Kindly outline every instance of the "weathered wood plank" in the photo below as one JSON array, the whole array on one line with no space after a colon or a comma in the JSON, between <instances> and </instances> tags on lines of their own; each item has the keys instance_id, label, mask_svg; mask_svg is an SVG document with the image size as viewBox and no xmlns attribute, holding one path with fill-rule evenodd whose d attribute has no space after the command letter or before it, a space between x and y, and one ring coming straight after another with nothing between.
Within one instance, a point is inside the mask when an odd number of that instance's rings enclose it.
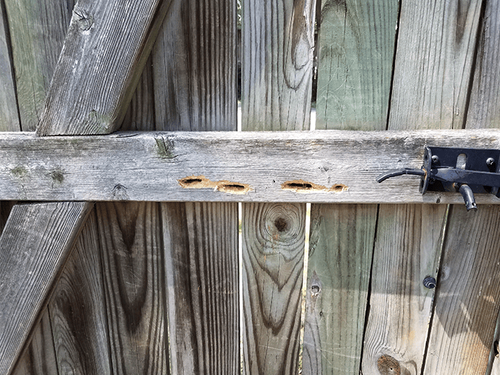
<instances>
[{"instance_id":1,"label":"weathered wood plank","mask_svg":"<svg viewBox=\"0 0 500 375\"><path fill-rule=\"evenodd\" d=\"M461 207L453 207L450 213L438 291L436 296L435 313L431 331L428 354L424 374L438 375L451 373L472 374L484 374L487 370L490 353L494 341L495 325L500 309L500 299L498 295L498 281L500 277L498 245L500 240L498 227L500 223L498 207L480 207L476 215L467 215ZM490 33L498 28L499 4L486 2L482 28L482 33L479 38L474 79L466 124L466 128L499 127L495 121L498 117L498 98L494 93L499 91L495 86L494 72L498 70L495 63L491 62L497 53L498 37ZM492 74L487 73L484 69L491 69Z\"/></svg>"},{"instance_id":2,"label":"weathered wood plank","mask_svg":"<svg viewBox=\"0 0 500 375\"><path fill-rule=\"evenodd\" d=\"M59 270L69 255L72 243L79 231L80 227L92 205L88 203L76 202L67 203L47 203L16 205L13 209L0 240L0 307L0 326L4 328L0 333L0 373L7 374L12 368L21 351L23 345L30 333L51 291Z\"/></svg>"},{"instance_id":3,"label":"weathered wood plank","mask_svg":"<svg viewBox=\"0 0 500 375\"><path fill-rule=\"evenodd\" d=\"M316 129L386 130L389 104L396 31L399 5L398 1L390 0L371 2L351 0L341 2L332 0L322 1L318 42L318 57L317 120Z\"/></svg>"},{"instance_id":4,"label":"weathered wood plank","mask_svg":"<svg viewBox=\"0 0 500 375\"><path fill-rule=\"evenodd\" d=\"M7 19L4 1L0 2L0 131L14 131L21 130L18 111L14 78L14 73L12 65L10 45L11 47L10 38L8 32L8 27L6 23Z\"/></svg>"},{"instance_id":5,"label":"weathered wood plank","mask_svg":"<svg viewBox=\"0 0 500 375\"><path fill-rule=\"evenodd\" d=\"M240 372L239 335L239 313L238 230L238 214L237 203L162 203L162 213L165 253L167 300L169 316L170 353L172 361L171 369L173 374L235 374Z\"/></svg>"},{"instance_id":6,"label":"weathered wood plank","mask_svg":"<svg viewBox=\"0 0 500 375\"><path fill-rule=\"evenodd\" d=\"M154 99L154 92L152 56L150 55L145 65L141 76L129 105L123 122L120 128L123 131L152 131L156 130Z\"/></svg>"},{"instance_id":7,"label":"weathered wood plank","mask_svg":"<svg viewBox=\"0 0 500 375\"><path fill-rule=\"evenodd\" d=\"M238 208L236 203L162 203L167 299L170 343L171 372L175 374L234 374L240 372L239 286L238 249L237 239L238 227ZM165 22L152 52L154 75L156 130L182 130L197 131L236 130L237 99L236 88L236 2L232 0L174 0L168 22Z\"/></svg>"},{"instance_id":8,"label":"weathered wood plank","mask_svg":"<svg viewBox=\"0 0 500 375\"><path fill-rule=\"evenodd\" d=\"M57 62L70 21L72 11L75 1L71 0L18 0L5 0L11 39L17 91L17 98L22 129L26 131L35 130L42 112L46 94L49 88L53 72Z\"/></svg>"},{"instance_id":9,"label":"weathered wood plank","mask_svg":"<svg viewBox=\"0 0 500 375\"><path fill-rule=\"evenodd\" d=\"M470 103L467 118L467 128L498 128L500 125L500 103L498 99L500 96L500 65L498 62L500 58L500 50L498 47L500 44L500 6L495 2L486 1L485 6L485 13L483 19L481 33L478 48L476 66L474 73L474 78L470 96Z\"/></svg>"},{"instance_id":10,"label":"weathered wood plank","mask_svg":"<svg viewBox=\"0 0 500 375\"><path fill-rule=\"evenodd\" d=\"M244 204L242 221L243 239L243 303L244 325L243 339L244 351L243 369L245 374L271 374L297 374L299 346L301 288L303 273L303 261L305 234L305 208L303 204Z\"/></svg>"},{"instance_id":11,"label":"weathered wood plank","mask_svg":"<svg viewBox=\"0 0 500 375\"><path fill-rule=\"evenodd\" d=\"M168 24L166 22L159 35L152 54L153 60L155 91L155 109L157 130L211 131L222 130L236 130L237 116L237 100L236 87L237 83L236 60L236 2L231 0L174 0Z\"/></svg>"},{"instance_id":12,"label":"weathered wood plank","mask_svg":"<svg viewBox=\"0 0 500 375\"><path fill-rule=\"evenodd\" d=\"M305 204L242 204L243 256L243 374L296 374L298 369L301 304L301 292L303 273L303 258L305 242ZM312 81L315 12L316 0L292 1L261 0L243 3L242 40L242 79L241 90L242 130L309 130ZM246 163L249 155L240 155L239 160ZM270 181L278 182L281 178L273 174ZM250 153L257 149L250 145ZM290 177L287 170L285 180Z\"/></svg>"},{"instance_id":13,"label":"weathered wood plank","mask_svg":"<svg viewBox=\"0 0 500 375\"><path fill-rule=\"evenodd\" d=\"M359 374L367 302L377 215L377 205L313 205L311 215L310 254L309 258L306 315L304 339L303 374Z\"/></svg>"},{"instance_id":14,"label":"weathered wood plank","mask_svg":"<svg viewBox=\"0 0 500 375\"><path fill-rule=\"evenodd\" d=\"M49 312L48 307L45 307L42 314L42 318L35 328L29 343L20 357L11 375L57 375L58 373L55 351Z\"/></svg>"},{"instance_id":15,"label":"weathered wood plank","mask_svg":"<svg viewBox=\"0 0 500 375\"><path fill-rule=\"evenodd\" d=\"M433 230L439 233L445 222L445 207L399 206L392 205L380 208L373 270L369 317L365 339L366 345L363 354L362 373L384 372L391 368L399 368L400 373L420 374L422 370L430 320L432 315L432 302L435 292L424 289L422 282L425 273L435 277L441 253L440 239L438 235L427 235L427 243L419 245L421 234ZM437 3L431 1L421 2L412 1L401 3L400 17L389 121L389 129L462 128L465 118L467 91L470 80L479 17L481 12L481 1L462 2L448 1ZM394 271L393 278L386 277L391 274L378 272L380 268ZM416 250L401 255L405 248ZM406 243L402 241L401 236L411 240ZM415 220L411 226L404 220ZM394 218L399 216L403 218L395 223Z\"/></svg>"},{"instance_id":16,"label":"weathered wood plank","mask_svg":"<svg viewBox=\"0 0 500 375\"><path fill-rule=\"evenodd\" d=\"M397 45L394 79L392 91L389 129L438 129L463 129L466 112L466 104L472 72L482 0L459 1L449 0L436 2L431 0L402 2Z\"/></svg>"},{"instance_id":17,"label":"weathered wood plank","mask_svg":"<svg viewBox=\"0 0 500 375\"><path fill-rule=\"evenodd\" d=\"M367 323L363 353L362 372L368 374L389 373L389 367L397 368L396 373L420 375L427 338L427 329L431 315L434 291L424 287L423 280L428 276L436 278L438 273L443 228L446 217L446 206L432 205L380 205L379 217L373 264L369 318Z\"/></svg>"},{"instance_id":18,"label":"weathered wood plank","mask_svg":"<svg viewBox=\"0 0 500 375\"><path fill-rule=\"evenodd\" d=\"M41 135L68 134L103 134L112 132L120 126L139 79L143 67L148 57L160 27L170 7L172 1L149 0L138 2L134 0L123 0L119 4L103 0L99 1L81 0L75 8L61 54L55 70L37 132Z\"/></svg>"},{"instance_id":19,"label":"weathered wood plank","mask_svg":"<svg viewBox=\"0 0 500 375\"><path fill-rule=\"evenodd\" d=\"M485 374L488 362L488 358L493 341L495 327L500 305L500 290L498 286L500 282L500 255L498 249L500 238L500 211L495 207L480 207L476 215L469 215L463 207L453 206L451 209L436 300L435 313L433 321L425 370L424 374L447 374L451 373L470 374Z\"/></svg>"},{"instance_id":20,"label":"weathered wood plank","mask_svg":"<svg viewBox=\"0 0 500 375\"><path fill-rule=\"evenodd\" d=\"M49 304L59 374L111 374L107 326L105 310L103 279L95 211L92 211L76 242L75 247L66 263Z\"/></svg>"},{"instance_id":21,"label":"weathered wood plank","mask_svg":"<svg viewBox=\"0 0 500 375\"><path fill-rule=\"evenodd\" d=\"M243 40L241 105L242 109L242 130L309 130L312 83L314 40L313 32L315 17L316 0L290 1L267 1L262 0L243 3L243 17L242 26Z\"/></svg>"},{"instance_id":22,"label":"weathered wood plank","mask_svg":"<svg viewBox=\"0 0 500 375\"><path fill-rule=\"evenodd\" d=\"M24 133L0 133L0 200L68 200L201 201L265 201L371 203L383 202L390 203L412 202L421 203L463 203L459 193L428 192L424 197L418 192L419 178L408 176L390 179L380 184L375 181L377 176L389 170L405 167L421 168L424 144L438 144L442 146L500 148L500 134L498 130L391 132L357 132L354 140L352 132L332 131L266 133L254 132L223 132L119 133L107 136L39 137ZM478 203L500 203L499 199L489 194L477 194Z\"/></svg>"},{"instance_id":23,"label":"weathered wood plank","mask_svg":"<svg viewBox=\"0 0 500 375\"><path fill-rule=\"evenodd\" d=\"M114 374L168 374L167 331L163 263L159 209L159 204L142 202L126 203L116 202L114 203L100 203L96 205L103 265L106 313L111 357L111 369Z\"/></svg>"},{"instance_id":24,"label":"weathered wood plank","mask_svg":"<svg viewBox=\"0 0 500 375\"><path fill-rule=\"evenodd\" d=\"M312 205L311 246L308 268L307 300L304 339L303 374L359 374L365 325L370 275L377 217L377 205ZM317 121L316 129L382 130L386 128L395 43L398 3L394 1L365 2L352 0L341 3L330 1L322 2L319 20L318 55Z\"/></svg>"}]
</instances>

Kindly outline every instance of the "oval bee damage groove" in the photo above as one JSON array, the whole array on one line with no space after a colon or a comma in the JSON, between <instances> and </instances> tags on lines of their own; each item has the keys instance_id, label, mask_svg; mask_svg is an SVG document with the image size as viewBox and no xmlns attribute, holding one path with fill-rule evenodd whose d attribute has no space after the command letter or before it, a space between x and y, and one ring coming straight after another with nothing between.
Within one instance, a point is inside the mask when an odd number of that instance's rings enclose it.
<instances>
[{"instance_id":1,"label":"oval bee damage groove","mask_svg":"<svg viewBox=\"0 0 500 375\"><path fill-rule=\"evenodd\" d=\"M250 185L241 183L224 180L216 181L212 181L204 176L190 176L178 180L179 185L184 188L193 189L212 189L215 191L220 191L225 193L234 194L238 194L242 195L248 193L251 189Z\"/></svg>"},{"instance_id":2,"label":"oval bee damage groove","mask_svg":"<svg viewBox=\"0 0 500 375\"><path fill-rule=\"evenodd\" d=\"M287 181L282 184L281 187L284 190L289 190L298 193L305 193L326 192L341 193L348 190L348 186L341 184L336 184L329 188L325 186L302 180L293 180L291 181Z\"/></svg>"}]
</instances>

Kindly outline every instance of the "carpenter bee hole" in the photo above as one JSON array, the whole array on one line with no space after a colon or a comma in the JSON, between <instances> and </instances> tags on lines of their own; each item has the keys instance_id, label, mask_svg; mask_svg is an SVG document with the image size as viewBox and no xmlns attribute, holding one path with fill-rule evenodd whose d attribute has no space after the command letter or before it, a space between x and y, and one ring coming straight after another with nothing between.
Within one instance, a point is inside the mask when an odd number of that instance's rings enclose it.
<instances>
[{"instance_id":1,"label":"carpenter bee hole","mask_svg":"<svg viewBox=\"0 0 500 375\"><path fill-rule=\"evenodd\" d=\"M178 181L179 184L184 188L199 188L208 187L207 184L208 180L202 176L192 176L190 177L186 177L179 180Z\"/></svg>"},{"instance_id":2,"label":"carpenter bee hole","mask_svg":"<svg viewBox=\"0 0 500 375\"><path fill-rule=\"evenodd\" d=\"M336 192L340 192L339 193L345 190L346 188L346 186L341 184L337 184L332 187L332 191Z\"/></svg>"},{"instance_id":3,"label":"carpenter bee hole","mask_svg":"<svg viewBox=\"0 0 500 375\"><path fill-rule=\"evenodd\" d=\"M308 190L313 188L312 184L308 183L299 183L293 182L291 183L286 183L284 187L285 188L297 189L301 189Z\"/></svg>"},{"instance_id":4,"label":"carpenter bee hole","mask_svg":"<svg viewBox=\"0 0 500 375\"><path fill-rule=\"evenodd\" d=\"M237 194L242 194L246 193L249 189L247 185L235 183L225 183L223 182L218 184L217 189L217 190L228 193Z\"/></svg>"}]
</instances>

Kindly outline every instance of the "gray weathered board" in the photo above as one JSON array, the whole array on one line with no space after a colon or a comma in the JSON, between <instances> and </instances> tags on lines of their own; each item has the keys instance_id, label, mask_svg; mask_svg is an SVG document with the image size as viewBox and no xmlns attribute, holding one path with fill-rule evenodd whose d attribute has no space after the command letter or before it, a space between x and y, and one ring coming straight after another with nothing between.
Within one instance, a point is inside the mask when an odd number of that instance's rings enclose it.
<instances>
[{"instance_id":1,"label":"gray weathered board","mask_svg":"<svg viewBox=\"0 0 500 375\"><path fill-rule=\"evenodd\" d=\"M371 203L463 203L460 194L452 193L429 192L422 196L419 192L419 178L410 176L393 178L379 184L374 180L383 172L404 167L421 168L424 145L430 145L500 149L500 131L491 130L446 130L403 132L357 132L355 137L348 131L282 132L278 133L264 132L166 132L118 133L106 136L37 137L32 133L4 133L0 135L0 200L103 201L121 200L142 201L261 201ZM478 203L499 204L500 200L491 194L477 195Z\"/></svg>"}]
</instances>

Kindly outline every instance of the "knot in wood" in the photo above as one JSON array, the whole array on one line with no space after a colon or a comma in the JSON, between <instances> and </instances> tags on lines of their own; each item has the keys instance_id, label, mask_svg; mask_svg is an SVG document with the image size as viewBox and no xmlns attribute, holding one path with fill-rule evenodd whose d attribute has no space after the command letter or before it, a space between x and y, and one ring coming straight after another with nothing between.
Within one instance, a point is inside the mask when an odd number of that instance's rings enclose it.
<instances>
[{"instance_id":1,"label":"knot in wood","mask_svg":"<svg viewBox=\"0 0 500 375\"><path fill-rule=\"evenodd\" d=\"M378 359L377 363L378 369L381 375L401 375L401 367L398 361L394 358L388 355L383 355Z\"/></svg>"},{"instance_id":2,"label":"knot in wood","mask_svg":"<svg viewBox=\"0 0 500 375\"><path fill-rule=\"evenodd\" d=\"M279 232L283 232L287 230L288 226L287 220L279 216L274 222L274 224L276 228Z\"/></svg>"}]
</instances>

